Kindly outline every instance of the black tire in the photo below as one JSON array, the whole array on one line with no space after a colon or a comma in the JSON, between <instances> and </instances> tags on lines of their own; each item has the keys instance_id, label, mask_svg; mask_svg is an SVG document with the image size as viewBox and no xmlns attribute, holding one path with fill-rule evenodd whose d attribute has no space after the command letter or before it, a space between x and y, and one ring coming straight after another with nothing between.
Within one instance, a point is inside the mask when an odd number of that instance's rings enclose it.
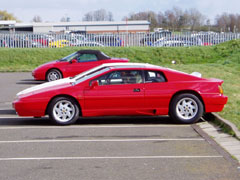
<instances>
[{"instance_id":1,"label":"black tire","mask_svg":"<svg viewBox=\"0 0 240 180\"><path fill-rule=\"evenodd\" d=\"M65 97L58 97L54 99L53 99L49 105L48 109L48 113L49 117L54 124L63 125L67 125L75 123L78 120L79 116L79 108L77 104L73 99Z\"/></svg>"},{"instance_id":2,"label":"black tire","mask_svg":"<svg viewBox=\"0 0 240 180\"><path fill-rule=\"evenodd\" d=\"M54 81L60 79L62 79L62 75L60 71L56 69L51 69L47 72L46 77L46 81L51 82L49 81Z\"/></svg>"},{"instance_id":3,"label":"black tire","mask_svg":"<svg viewBox=\"0 0 240 180\"><path fill-rule=\"evenodd\" d=\"M204 110L203 104L200 99L196 96L192 94L188 93L183 93L185 94L180 94L174 97L172 101L171 101L169 113L170 117L177 122L183 123L185 124L194 123L196 122L203 116Z\"/></svg>"}]
</instances>

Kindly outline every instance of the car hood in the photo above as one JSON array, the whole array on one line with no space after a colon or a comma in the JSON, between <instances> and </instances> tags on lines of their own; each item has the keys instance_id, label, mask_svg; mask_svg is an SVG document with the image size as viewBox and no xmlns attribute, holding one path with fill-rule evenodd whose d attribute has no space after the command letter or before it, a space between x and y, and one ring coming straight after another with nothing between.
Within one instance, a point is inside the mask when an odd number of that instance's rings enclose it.
<instances>
[{"instance_id":1,"label":"car hood","mask_svg":"<svg viewBox=\"0 0 240 180\"><path fill-rule=\"evenodd\" d=\"M73 79L67 78L63 78L65 79L60 79L55 81L47 82L40 85L34 86L26 89L18 93L17 92L17 96L19 96L31 93L38 91L44 90L47 89L56 88L54 87L60 86L66 84L72 83L76 81Z\"/></svg>"},{"instance_id":2,"label":"car hood","mask_svg":"<svg viewBox=\"0 0 240 180\"><path fill-rule=\"evenodd\" d=\"M48 65L52 64L56 64L54 63L59 62L59 60L55 60L48 62L41 65L40 66Z\"/></svg>"}]
</instances>

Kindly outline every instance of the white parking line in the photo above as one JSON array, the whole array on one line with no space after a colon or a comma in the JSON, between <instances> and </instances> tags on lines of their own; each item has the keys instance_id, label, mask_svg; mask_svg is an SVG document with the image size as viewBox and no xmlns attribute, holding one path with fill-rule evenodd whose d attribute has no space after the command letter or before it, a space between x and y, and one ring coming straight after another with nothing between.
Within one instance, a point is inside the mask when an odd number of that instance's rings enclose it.
<instances>
[{"instance_id":1,"label":"white parking line","mask_svg":"<svg viewBox=\"0 0 240 180\"><path fill-rule=\"evenodd\" d=\"M126 156L124 157L41 157L17 158L0 158L0 161L11 161L28 160L89 160L106 159L184 159L208 158L223 158L223 156Z\"/></svg>"},{"instance_id":2,"label":"white parking line","mask_svg":"<svg viewBox=\"0 0 240 180\"><path fill-rule=\"evenodd\" d=\"M81 125L75 126L77 125L69 126L20 126L22 125L16 126L10 126L0 127L0 129L4 130L5 129L9 130L12 129L70 129L87 128L156 128L163 127L168 128L179 127L177 128L185 127L189 127L192 125L163 125L144 125L140 124L138 125Z\"/></svg>"},{"instance_id":3,"label":"white parking line","mask_svg":"<svg viewBox=\"0 0 240 180\"><path fill-rule=\"evenodd\" d=\"M173 139L60 139L62 140L57 139L39 140L26 140L8 141L0 141L0 144L5 143L50 143L67 142L133 142L150 141L204 141L204 139L200 138L184 138L178 139L180 138L177 138Z\"/></svg>"}]
</instances>

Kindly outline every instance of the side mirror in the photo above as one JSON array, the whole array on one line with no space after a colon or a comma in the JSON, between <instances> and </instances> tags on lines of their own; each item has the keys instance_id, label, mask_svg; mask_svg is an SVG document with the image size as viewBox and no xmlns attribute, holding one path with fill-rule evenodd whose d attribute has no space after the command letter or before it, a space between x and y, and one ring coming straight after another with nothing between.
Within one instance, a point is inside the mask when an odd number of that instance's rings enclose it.
<instances>
[{"instance_id":1,"label":"side mirror","mask_svg":"<svg viewBox=\"0 0 240 180\"><path fill-rule=\"evenodd\" d=\"M79 62L75 59L72 59L70 62L71 64Z\"/></svg>"},{"instance_id":2,"label":"side mirror","mask_svg":"<svg viewBox=\"0 0 240 180\"><path fill-rule=\"evenodd\" d=\"M95 80L91 82L90 88L93 89L98 86L99 86L98 80Z\"/></svg>"}]
</instances>

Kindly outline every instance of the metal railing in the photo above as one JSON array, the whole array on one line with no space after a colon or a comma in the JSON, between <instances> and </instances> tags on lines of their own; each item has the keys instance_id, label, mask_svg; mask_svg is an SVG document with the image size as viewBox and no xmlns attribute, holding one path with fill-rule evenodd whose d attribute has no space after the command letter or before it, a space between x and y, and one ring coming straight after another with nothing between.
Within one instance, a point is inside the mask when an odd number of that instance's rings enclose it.
<instances>
[{"instance_id":1,"label":"metal railing","mask_svg":"<svg viewBox=\"0 0 240 180\"><path fill-rule=\"evenodd\" d=\"M135 46L139 47L143 46L158 47L168 47L191 46L209 46L218 44L227 41L235 39L240 39L240 33L218 33L210 32L188 33L174 33L170 32L146 33L130 33L108 34L72 34L74 33L66 34L46 34L24 33L4 33L0 32L0 47L13 48L59 48L69 46L85 46L90 47L94 46L105 47L113 46L118 47L123 46L121 47Z\"/></svg>"}]
</instances>

